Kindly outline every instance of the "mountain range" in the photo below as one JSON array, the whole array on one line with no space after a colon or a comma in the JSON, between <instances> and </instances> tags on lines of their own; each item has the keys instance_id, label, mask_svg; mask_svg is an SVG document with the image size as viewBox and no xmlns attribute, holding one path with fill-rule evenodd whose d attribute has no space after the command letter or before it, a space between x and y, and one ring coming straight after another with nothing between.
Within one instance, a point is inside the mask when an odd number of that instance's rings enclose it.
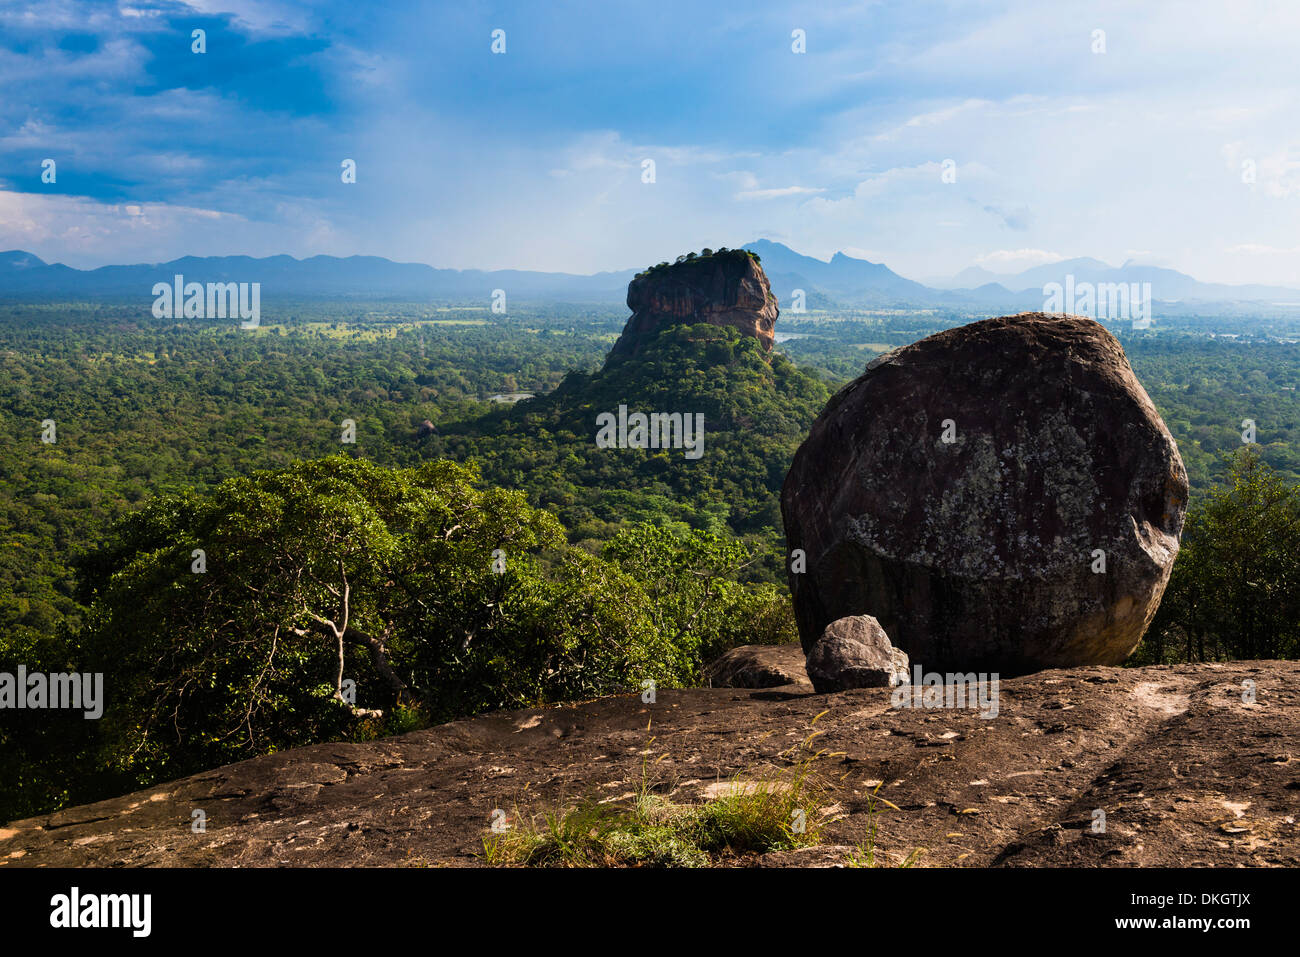
<instances>
[{"instance_id":1,"label":"mountain range","mask_svg":"<svg viewBox=\"0 0 1300 957\"><path fill-rule=\"evenodd\" d=\"M587 275L514 270L453 270L371 256L316 256L301 260L285 255L257 259L245 256L187 257L160 264L111 265L85 271L45 261L30 253L16 250L0 253L0 299L72 300L105 297L137 297L152 302L152 286L180 274L189 282L260 282L264 298L330 298L489 301L496 289L504 289L511 300L622 304L636 269ZM1013 275L996 274L975 266L963 271L939 288L904 278L883 265L837 253L828 261L800 254L780 243L762 239L742 247L757 253L783 311L794 299L794 290L803 289L807 310L891 306L1043 308L1044 286L1073 276L1075 283L1149 283L1152 300L1165 303L1300 303L1300 290L1282 286L1208 284L1173 269L1130 263L1115 267L1095 259L1078 258L1030 268Z\"/></svg>"}]
</instances>

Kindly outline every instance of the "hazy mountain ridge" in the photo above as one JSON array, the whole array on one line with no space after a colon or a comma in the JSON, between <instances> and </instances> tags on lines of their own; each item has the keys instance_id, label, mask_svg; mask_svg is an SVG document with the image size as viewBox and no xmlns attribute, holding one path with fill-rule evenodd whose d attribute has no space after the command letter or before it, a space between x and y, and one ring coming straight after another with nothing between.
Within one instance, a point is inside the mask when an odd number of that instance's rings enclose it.
<instances>
[{"instance_id":1,"label":"hazy mountain ridge","mask_svg":"<svg viewBox=\"0 0 1300 957\"><path fill-rule=\"evenodd\" d=\"M1241 284L1205 283L1175 269L1137 263L1131 260L1118 267L1090 257L1079 257L1029 268L1015 274L998 274L978 266L966 268L941 287L955 292L985 289L992 285L1016 294L1029 293L1040 296L1044 285L1054 282L1064 284L1066 275L1073 275L1075 283L1151 283L1151 296L1158 301L1192 300L1215 301L1242 301L1281 299L1285 301L1300 301L1300 290L1291 287L1260 284Z\"/></svg>"},{"instance_id":2,"label":"hazy mountain ridge","mask_svg":"<svg viewBox=\"0 0 1300 957\"><path fill-rule=\"evenodd\" d=\"M366 256L339 257L316 256L300 260L287 255L258 258L246 256L184 257L164 263L103 266L92 270L79 270L60 264L48 264L23 250L0 252L0 296L72 297L128 294L149 297L153 282L169 282L176 273L196 282L261 282L266 296L388 298L401 296L490 300L494 289L503 288L513 296L564 299L622 299L635 270L587 275L509 270L492 271L441 269L418 263L398 263L382 257Z\"/></svg>"},{"instance_id":3,"label":"hazy mountain ridge","mask_svg":"<svg viewBox=\"0 0 1300 957\"><path fill-rule=\"evenodd\" d=\"M398 263L380 256L315 256L300 260L285 254L257 259L250 256L184 257L164 263L112 265L86 270L46 262L25 250L0 251L0 298L70 299L112 296L150 297L153 284L181 274L190 282L261 282L264 297L489 300L497 288L516 299L622 304L635 268L587 275L519 270L446 270L419 263ZM1205 283L1177 270L1128 262L1118 268L1087 256L1034 267L1012 275L997 274L973 265L937 287L907 279L884 265L836 253L828 262L801 254L778 242L759 240L742 247L758 254L780 304L786 310L798 289L804 290L806 309L895 305L930 306L1015 306L1042 308L1043 286L1073 276L1075 283L1148 283L1154 301L1258 302L1300 302L1300 289L1274 285Z\"/></svg>"}]
</instances>

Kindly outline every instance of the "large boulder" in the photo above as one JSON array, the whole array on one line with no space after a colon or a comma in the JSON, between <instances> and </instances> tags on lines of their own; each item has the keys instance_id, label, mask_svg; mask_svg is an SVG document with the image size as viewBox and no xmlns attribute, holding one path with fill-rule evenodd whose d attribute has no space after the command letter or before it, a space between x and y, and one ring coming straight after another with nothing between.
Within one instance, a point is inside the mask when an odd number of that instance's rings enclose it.
<instances>
[{"instance_id":1,"label":"large boulder","mask_svg":"<svg viewBox=\"0 0 1300 957\"><path fill-rule=\"evenodd\" d=\"M758 338L766 352L772 349L775 323L779 315L777 301L757 258L742 250L730 250L673 264L654 267L636 276L628 286L627 305L633 312L609 357L636 357L662 329L676 325L705 324L734 327L744 334Z\"/></svg>"},{"instance_id":2,"label":"large boulder","mask_svg":"<svg viewBox=\"0 0 1300 957\"><path fill-rule=\"evenodd\" d=\"M842 618L830 623L807 651L806 668L808 677L817 693L827 693L854 688L890 687L909 682L907 654L893 645L875 617L860 615Z\"/></svg>"},{"instance_id":3,"label":"large boulder","mask_svg":"<svg viewBox=\"0 0 1300 957\"><path fill-rule=\"evenodd\" d=\"M1133 651L1155 612L1176 556L1188 493L1187 476L1175 444L1113 335L1089 318L1032 313L986 320L942 332L878 358L832 398L798 451L783 487L782 510L789 549L803 549L805 565L792 560L790 579L802 644L807 652L829 623L846 616L871 614L912 661L934 671L988 670L1010 675L1044 668L1119 663Z\"/></svg>"}]
</instances>

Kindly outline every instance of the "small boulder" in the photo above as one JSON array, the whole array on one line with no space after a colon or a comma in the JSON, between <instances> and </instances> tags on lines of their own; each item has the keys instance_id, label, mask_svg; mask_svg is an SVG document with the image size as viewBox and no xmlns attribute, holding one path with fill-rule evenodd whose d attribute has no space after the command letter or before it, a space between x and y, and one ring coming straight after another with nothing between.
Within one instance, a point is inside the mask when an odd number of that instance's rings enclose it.
<instances>
[{"instance_id":1,"label":"small boulder","mask_svg":"<svg viewBox=\"0 0 1300 957\"><path fill-rule=\"evenodd\" d=\"M797 643L780 645L749 645L732 648L713 662L705 671L710 687L751 688L768 688L797 685L807 689L812 688L805 668L803 648Z\"/></svg>"},{"instance_id":2,"label":"small boulder","mask_svg":"<svg viewBox=\"0 0 1300 957\"><path fill-rule=\"evenodd\" d=\"M907 682L909 660L906 653L893 646L884 630L875 618L865 615L843 617L829 624L807 652L806 671L817 693L828 693L852 688L891 687Z\"/></svg>"}]
</instances>

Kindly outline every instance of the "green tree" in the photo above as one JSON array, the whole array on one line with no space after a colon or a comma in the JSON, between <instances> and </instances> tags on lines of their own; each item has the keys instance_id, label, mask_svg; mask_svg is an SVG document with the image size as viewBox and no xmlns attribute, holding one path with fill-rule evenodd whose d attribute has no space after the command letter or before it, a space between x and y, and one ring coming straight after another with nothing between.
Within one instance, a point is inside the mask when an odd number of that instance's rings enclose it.
<instances>
[{"instance_id":1,"label":"green tree","mask_svg":"<svg viewBox=\"0 0 1300 957\"><path fill-rule=\"evenodd\" d=\"M429 719L448 719L482 710L626 690L646 677L673 684L689 673L650 625L645 594L623 570L565 545L564 530L550 513L528 506L521 492L478 488L473 469L441 460L411 470L391 470L360 460L336 456L223 482L210 497L183 494L156 499L125 522L115 541L84 564L86 597L93 602L82 644L89 667L111 675L113 705L104 720L107 761L147 777L212 765L264 750L406 727L413 708Z\"/></svg>"},{"instance_id":2,"label":"green tree","mask_svg":"<svg viewBox=\"0 0 1300 957\"><path fill-rule=\"evenodd\" d=\"M758 551L740 542L715 533L661 527L646 523L620 531L603 549L601 555L627 569L646 591L654 628L665 637L676 658L675 666L688 672L691 680L699 680L701 666L735 645L747 643L779 643L797 640L790 600L784 589L770 584L744 586L735 580L760 558Z\"/></svg>"},{"instance_id":3,"label":"green tree","mask_svg":"<svg viewBox=\"0 0 1300 957\"><path fill-rule=\"evenodd\" d=\"M1268 466L1252 444L1232 455L1226 485L1215 489L1189 510L1179 555L1158 612L1134 661L1141 663L1152 661L1294 658L1300 650L1300 486L1294 486Z\"/></svg>"}]
</instances>

